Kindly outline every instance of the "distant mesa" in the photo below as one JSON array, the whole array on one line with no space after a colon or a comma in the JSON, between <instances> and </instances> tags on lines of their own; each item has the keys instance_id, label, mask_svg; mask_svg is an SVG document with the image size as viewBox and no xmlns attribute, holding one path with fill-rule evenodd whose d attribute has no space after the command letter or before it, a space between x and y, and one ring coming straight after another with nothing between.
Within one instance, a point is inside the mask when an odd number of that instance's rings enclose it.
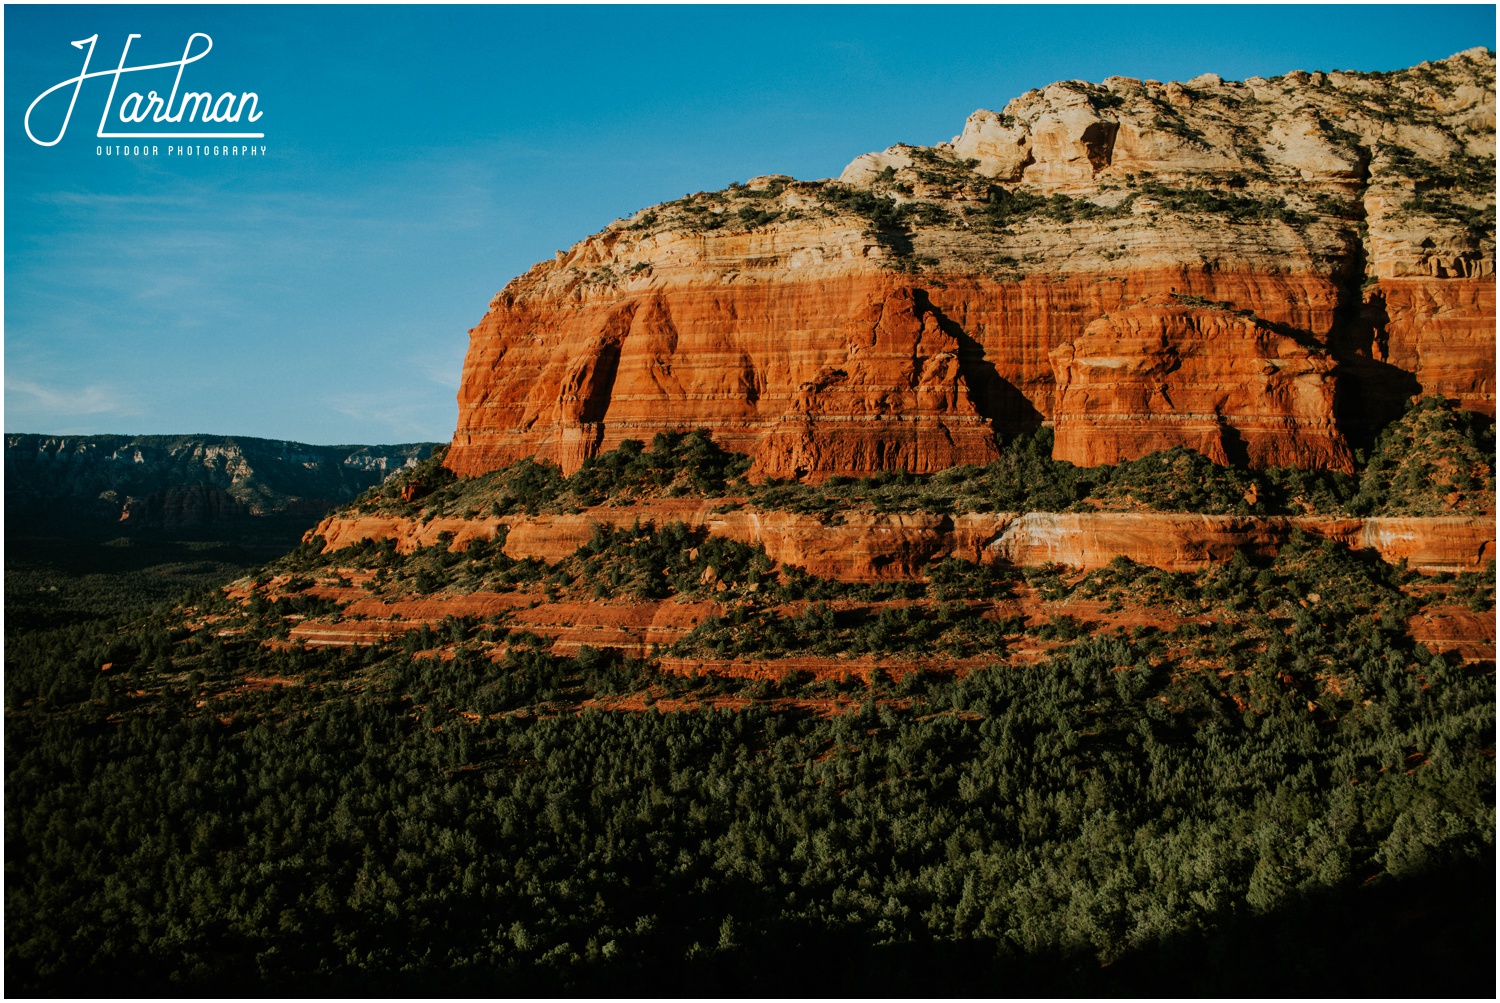
<instances>
[{"instance_id":1,"label":"distant mesa","mask_svg":"<svg viewBox=\"0 0 1500 1003\"><path fill-rule=\"evenodd\" d=\"M924 473L993 458L997 438L1055 424L1056 458L1097 465L1180 444L1221 461L1343 470L1415 393L1439 393L1479 412L1495 413L1494 53L1479 48L1394 73L1299 72L1235 82L1208 73L1187 81L1061 81L973 115L949 144L900 146L856 157L836 181L800 181L778 174L640 210L510 281L471 333L448 467L472 476L529 455L574 470L599 451L661 431L705 427L726 447L755 456L754 477L823 478L895 469Z\"/></svg>"},{"instance_id":2,"label":"distant mesa","mask_svg":"<svg viewBox=\"0 0 1500 1003\"><path fill-rule=\"evenodd\" d=\"M379 446L324 446L249 437L207 436L59 436L7 433L5 454L7 519L30 531L47 524L60 524L70 532L87 528L176 531L245 525L273 518L299 524L315 521L328 510L428 456L436 444L422 443Z\"/></svg>"}]
</instances>

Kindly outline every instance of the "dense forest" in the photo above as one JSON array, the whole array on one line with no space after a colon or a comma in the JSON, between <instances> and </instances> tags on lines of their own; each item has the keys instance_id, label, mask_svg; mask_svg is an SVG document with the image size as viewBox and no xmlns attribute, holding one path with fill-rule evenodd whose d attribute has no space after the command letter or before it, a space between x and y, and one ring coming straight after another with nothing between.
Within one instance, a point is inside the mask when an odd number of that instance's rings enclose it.
<instances>
[{"instance_id":1,"label":"dense forest","mask_svg":"<svg viewBox=\"0 0 1500 1003\"><path fill-rule=\"evenodd\" d=\"M582 993L1494 995L1494 666L1419 644L1408 624L1442 609L1494 612L1494 574L1421 575L1335 543L1296 537L1273 558L1243 556L1198 574L1169 574L1120 562L1092 572L934 564L919 581L866 585L829 581L775 565L762 550L675 525L605 531L557 565L507 558L502 539L458 552L441 545L406 554L373 542L329 554L311 543L235 583L141 612L106 609L68 623L6 625L6 992L14 994L224 992ZM506 618L450 618L366 647L308 647L286 639L288 624L337 610L315 583L360 574L374 593L503 592L553 599L686 601L712 594L724 611L685 634L672 651L721 657L880 656L876 672L816 677L790 670L775 680L666 673L658 661L585 646L566 651ZM569 479L533 463L487 481L488 503L504 510L650 491L724 492L744 463L690 434L605 454ZM403 486L418 483L429 506L473 506L483 493L427 464L355 503L400 506ZM1377 452L1339 500L1414 498L1427 489ZM1020 595L1058 611L1081 599L1149 614L1125 629L1062 614L1030 619L996 612ZM1392 435L1428 420L1476 451L1488 441L1428 406ZM1120 476L1086 471L1095 492Z\"/></svg>"}]
</instances>

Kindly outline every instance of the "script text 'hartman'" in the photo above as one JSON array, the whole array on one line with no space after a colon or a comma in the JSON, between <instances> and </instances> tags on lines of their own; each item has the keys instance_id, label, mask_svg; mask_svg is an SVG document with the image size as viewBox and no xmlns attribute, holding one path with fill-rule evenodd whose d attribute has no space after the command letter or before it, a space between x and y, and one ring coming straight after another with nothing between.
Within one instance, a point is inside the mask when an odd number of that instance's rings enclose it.
<instances>
[{"instance_id":1,"label":"script text 'hartman'","mask_svg":"<svg viewBox=\"0 0 1500 1003\"><path fill-rule=\"evenodd\" d=\"M84 81L101 77L113 77L96 136L102 139L240 139L264 138L265 132L195 131L107 131L121 76L126 74L154 71L177 71L170 91L164 99L155 89L143 94L133 91L120 100L117 117L120 123L179 127L184 123L242 123L253 125L263 117L257 92L224 92L216 98L210 91L181 91L184 68L206 57L214 45L210 36L201 32L190 34L180 60L135 66L126 66L131 43L142 35L132 32L127 38L116 69L89 71L99 35L70 43L77 49L87 49L80 74L59 82L40 94L27 109L24 125L27 136L40 146L56 146L64 137ZM49 96L71 86L73 94L57 135L50 140L41 140L31 131L30 120L34 109ZM198 39L206 43L200 52L193 49Z\"/></svg>"}]
</instances>

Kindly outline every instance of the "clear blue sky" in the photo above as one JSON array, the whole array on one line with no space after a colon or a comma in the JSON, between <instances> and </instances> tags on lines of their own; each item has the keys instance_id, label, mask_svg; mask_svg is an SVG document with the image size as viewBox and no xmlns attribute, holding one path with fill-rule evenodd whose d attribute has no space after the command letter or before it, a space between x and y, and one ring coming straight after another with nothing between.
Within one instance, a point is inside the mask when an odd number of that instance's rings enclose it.
<instances>
[{"instance_id":1,"label":"clear blue sky","mask_svg":"<svg viewBox=\"0 0 1500 1003\"><path fill-rule=\"evenodd\" d=\"M858 154L900 141L925 144L952 138L970 112L1058 79L1121 75L1170 81L1212 71L1233 79L1305 69L1387 70L1495 42L1495 6L1081 7L666 7L544 8L8 7L5 11L5 430L12 432L225 433L341 443L448 439L456 421L454 397L467 336L496 290L536 261L642 206L768 172L827 178ZM176 60L192 31L212 36L213 52L184 71L183 88L258 92L266 158L105 158L94 155L109 78L85 81L64 140L46 149L28 141L21 121L33 97L80 71L83 54L68 43L99 34L91 69L114 69L127 33L136 32L129 65ZM66 89L38 108L32 132L50 139L66 106ZM171 76L124 75L116 101L136 88L170 90Z\"/></svg>"}]
</instances>

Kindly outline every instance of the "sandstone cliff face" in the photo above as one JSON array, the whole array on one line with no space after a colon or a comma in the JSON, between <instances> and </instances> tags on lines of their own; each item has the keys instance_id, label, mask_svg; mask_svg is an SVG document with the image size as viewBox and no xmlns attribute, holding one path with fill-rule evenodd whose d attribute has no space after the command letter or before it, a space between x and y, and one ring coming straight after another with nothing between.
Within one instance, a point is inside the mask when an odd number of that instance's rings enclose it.
<instances>
[{"instance_id":1,"label":"sandstone cliff face","mask_svg":"<svg viewBox=\"0 0 1500 1003\"><path fill-rule=\"evenodd\" d=\"M993 456L993 437L1056 421L1059 457L1091 464L1178 444L1255 464L1347 468L1350 438L1363 442L1415 392L1443 393L1494 413L1494 56L1478 49L1394 74L1294 73L1277 79L1061 82L972 116L952 143L859 156L836 182L798 182L780 175L654 207L614 224L508 284L470 335L449 468L470 476L530 454L574 469L597 451L662 430L708 427L724 445L756 456L755 475L816 478L894 468L925 472ZM1131 359L1115 368L1089 360Z\"/></svg>"},{"instance_id":2,"label":"sandstone cliff face","mask_svg":"<svg viewBox=\"0 0 1500 1003\"><path fill-rule=\"evenodd\" d=\"M1221 464L1246 463L1256 467L1289 466L1353 470L1353 458L1334 422L1334 362L1327 354L1252 318L1219 311L1160 305L1131 306L1093 321L1079 338L1052 351L1051 359L1060 393L1054 408L1055 458L1086 466L1116 463L1182 444Z\"/></svg>"},{"instance_id":3,"label":"sandstone cliff face","mask_svg":"<svg viewBox=\"0 0 1500 1003\"><path fill-rule=\"evenodd\" d=\"M451 550L463 550L476 539L490 539L505 529L505 553L516 559L534 557L555 564L589 542L597 525L620 527L679 521L723 537L763 547L773 560L842 582L919 579L928 563L947 558L1022 566L1066 565L1093 570L1121 556L1168 571L1194 571L1229 560L1237 549L1272 556L1297 528L1317 538L1336 540L1354 549L1373 549L1392 564L1404 559L1417 571L1476 571L1495 556L1495 523L1491 516L1353 518L1213 516L1184 513L1095 512L1091 513L851 514L843 524L830 526L813 516L777 511L715 511L716 505L693 500L666 499L627 508L604 506L569 515L514 516L467 520L335 515L324 519L307 537L321 536L328 552L366 540L394 540L400 553L436 545L447 533Z\"/></svg>"}]
</instances>

